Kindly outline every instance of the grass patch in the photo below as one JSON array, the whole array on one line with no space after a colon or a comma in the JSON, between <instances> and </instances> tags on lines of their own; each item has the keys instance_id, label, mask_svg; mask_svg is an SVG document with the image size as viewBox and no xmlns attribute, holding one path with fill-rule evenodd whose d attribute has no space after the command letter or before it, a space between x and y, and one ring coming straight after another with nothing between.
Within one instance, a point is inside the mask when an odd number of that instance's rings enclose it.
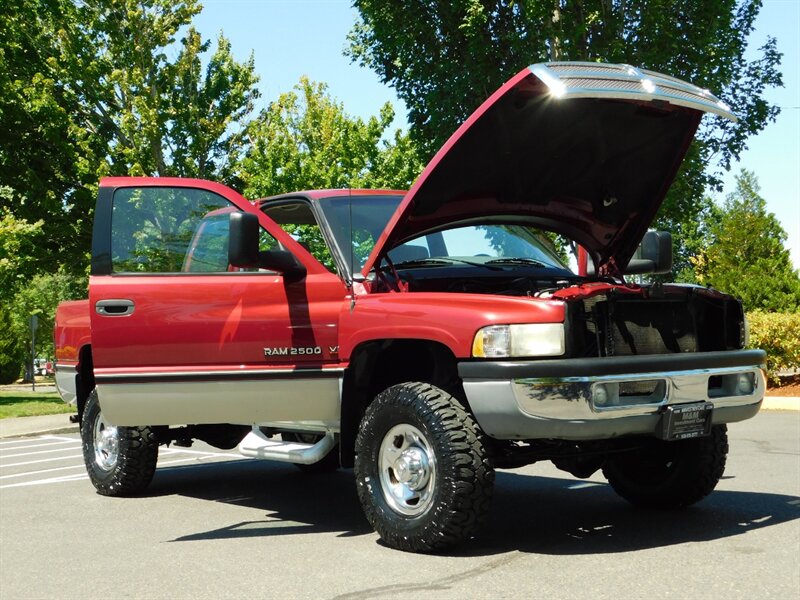
<instances>
[{"instance_id":1,"label":"grass patch","mask_svg":"<svg viewBox=\"0 0 800 600\"><path fill-rule=\"evenodd\" d=\"M76 412L74 407L63 402L58 394L53 392L32 392L0 391L0 419L4 418L72 413Z\"/></svg>"}]
</instances>

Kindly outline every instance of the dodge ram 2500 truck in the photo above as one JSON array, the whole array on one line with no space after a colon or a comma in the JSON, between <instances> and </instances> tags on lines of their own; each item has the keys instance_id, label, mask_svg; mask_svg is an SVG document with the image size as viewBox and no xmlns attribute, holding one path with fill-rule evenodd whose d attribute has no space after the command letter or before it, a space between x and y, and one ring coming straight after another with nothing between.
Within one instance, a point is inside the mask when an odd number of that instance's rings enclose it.
<instances>
[{"instance_id":1,"label":"dodge ram 2500 truck","mask_svg":"<svg viewBox=\"0 0 800 600\"><path fill-rule=\"evenodd\" d=\"M389 546L412 551L439 550L472 537L488 512L495 470L547 460L581 479L601 470L616 493L638 506L670 508L694 504L712 491L723 473L728 449L726 425L756 415L764 394L763 351L746 349L746 325L740 301L716 290L687 285L634 283L625 275L670 271L670 236L648 230L705 112L734 119L727 106L708 92L673 78L625 65L556 62L529 66L497 90L450 138L408 192L357 190L305 191L250 202L228 187L198 179L108 178L101 181L94 217L89 300L60 305L56 318L57 382L62 398L77 405L87 472L100 495L131 495L144 489L153 477L160 444L189 444L195 439L251 457L292 462L309 472L353 466L359 497L368 520ZM554 239L578 249L577 267L569 268L560 257Z\"/></svg>"}]
</instances>

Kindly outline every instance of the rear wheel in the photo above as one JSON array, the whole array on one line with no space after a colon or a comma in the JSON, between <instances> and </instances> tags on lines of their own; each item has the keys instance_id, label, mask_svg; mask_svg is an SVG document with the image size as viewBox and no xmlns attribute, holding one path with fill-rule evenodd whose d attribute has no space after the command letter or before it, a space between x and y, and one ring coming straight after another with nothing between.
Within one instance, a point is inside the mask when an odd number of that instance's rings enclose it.
<instances>
[{"instance_id":1,"label":"rear wheel","mask_svg":"<svg viewBox=\"0 0 800 600\"><path fill-rule=\"evenodd\" d=\"M92 391L84 408L81 426L81 435L84 460L89 477L99 494L111 496L123 496L135 494L148 486L155 472L158 454L158 444L152 430L147 427L117 427L107 421L101 411L96 391Z\"/></svg>"},{"instance_id":2,"label":"rear wheel","mask_svg":"<svg viewBox=\"0 0 800 600\"><path fill-rule=\"evenodd\" d=\"M356 441L355 472L359 497L369 522L387 544L398 549L419 552L440 550L466 540L475 534L488 512L493 489L494 471L479 427L456 399L432 385L421 383L408 383L394 386L379 394L366 410Z\"/></svg>"},{"instance_id":3,"label":"rear wheel","mask_svg":"<svg viewBox=\"0 0 800 600\"><path fill-rule=\"evenodd\" d=\"M671 442L654 440L645 448L609 459L603 469L603 473L616 493L633 504L649 508L679 508L696 503L713 491L724 472L728 450L727 429L725 425L713 426L711 434L707 437Z\"/></svg>"}]
</instances>

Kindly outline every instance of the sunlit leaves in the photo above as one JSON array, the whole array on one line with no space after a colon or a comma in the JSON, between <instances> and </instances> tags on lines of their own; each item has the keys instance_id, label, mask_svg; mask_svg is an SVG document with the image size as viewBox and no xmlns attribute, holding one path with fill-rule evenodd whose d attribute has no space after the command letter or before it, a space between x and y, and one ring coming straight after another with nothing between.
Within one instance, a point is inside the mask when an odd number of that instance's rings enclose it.
<instances>
[{"instance_id":1,"label":"sunlit leaves","mask_svg":"<svg viewBox=\"0 0 800 600\"><path fill-rule=\"evenodd\" d=\"M377 115L366 120L348 115L343 105L330 96L326 85L303 78L291 92L283 94L256 118L248 130L250 147L237 174L245 184L245 195L254 198L301 190L369 187L374 188L406 188L423 168L407 135L397 131L390 142L384 138L394 116L392 106L386 103Z\"/></svg>"},{"instance_id":2,"label":"sunlit leaves","mask_svg":"<svg viewBox=\"0 0 800 600\"><path fill-rule=\"evenodd\" d=\"M800 275L793 268L785 242L787 236L774 214L767 212L765 200L759 195L760 188L754 173L744 170L737 178L737 188L727 198L718 220L711 222L708 229L709 242L707 248L692 259L695 266L699 282L733 294L742 299L746 310L794 312L800 311Z\"/></svg>"}]
</instances>

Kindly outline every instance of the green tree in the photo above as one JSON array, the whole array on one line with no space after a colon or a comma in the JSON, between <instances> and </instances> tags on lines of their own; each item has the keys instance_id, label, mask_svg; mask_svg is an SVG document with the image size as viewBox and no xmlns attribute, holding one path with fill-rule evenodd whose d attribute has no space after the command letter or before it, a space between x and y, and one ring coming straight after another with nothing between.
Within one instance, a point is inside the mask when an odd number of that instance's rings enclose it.
<instances>
[{"instance_id":1,"label":"green tree","mask_svg":"<svg viewBox=\"0 0 800 600\"><path fill-rule=\"evenodd\" d=\"M178 55L170 61L167 50L175 44L177 35L202 8L196 0L177 2L170 0L107 0L82 6L74 37L91 36L92 45L78 50L75 65L81 72L69 72L68 82L74 92L91 100L84 117L90 133L83 146L88 155L94 151L102 164L96 174L117 174L197 177L224 179L236 157L242 141L241 122L251 111L258 95L252 57L242 64L232 58L230 42L223 36L219 35L216 49L203 70L200 58L211 46L190 26L179 43ZM87 70L93 74L92 80L82 75ZM91 134L99 134L100 144Z\"/></svg>"},{"instance_id":2,"label":"green tree","mask_svg":"<svg viewBox=\"0 0 800 600\"><path fill-rule=\"evenodd\" d=\"M19 256L20 260L34 259L52 269L52 256L63 256L66 263L81 264L90 239L91 193L81 187L88 182L79 177L79 166L84 160L77 142L75 122L81 113L81 99L66 89L64 82L64 54L61 49L66 36L66 26L76 21L78 8L71 0L10 0L4 2L0 24L0 186L5 186L11 191L0 198L0 206L21 222L35 223L43 218L42 234L29 255Z\"/></svg>"},{"instance_id":3,"label":"green tree","mask_svg":"<svg viewBox=\"0 0 800 600\"><path fill-rule=\"evenodd\" d=\"M244 183L244 192L247 197L256 198L305 189L368 188L385 188L406 189L422 169L415 147L407 135L397 130L392 141L384 139L395 114L389 102L381 108L379 114L366 120L348 115L342 104L330 96L324 83L313 82L304 76L291 92L283 94L254 120L249 129L249 150L242 160L237 175ZM333 260L317 225L284 225L285 230L306 244L313 255L329 268L333 269Z\"/></svg>"},{"instance_id":4,"label":"green tree","mask_svg":"<svg viewBox=\"0 0 800 600\"><path fill-rule=\"evenodd\" d=\"M16 336L11 326L12 322L9 312L4 304L0 304L0 385L12 383L19 377L25 360L25 347Z\"/></svg>"},{"instance_id":5,"label":"green tree","mask_svg":"<svg viewBox=\"0 0 800 600\"><path fill-rule=\"evenodd\" d=\"M30 317L34 315L38 317L38 328L36 334L36 345L37 355L46 356L52 358L54 354L53 341L53 333L54 317L57 305L62 301L86 298L87 280L85 276L77 276L61 271L49 274L36 275L16 293L10 309L11 319L11 330L14 337L23 348L23 358L30 359Z\"/></svg>"},{"instance_id":6,"label":"green tree","mask_svg":"<svg viewBox=\"0 0 800 600\"><path fill-rule=\"evenodd\" d=\"M196 0L95 0L86 3L69 0L9 0L0 23L0 184L10 187L25 202L3 203L16 217L32 222L44 217L42 243L35 254L44 265L57 256L81 273L90 244L93 207L98 179L105 175L150 175L203 177L228 181L242 147L244 123L258 94L252 58L242 64L233 60L229 42L220 34L216 48L203 69L202 56L211 48L189 24L202 7Z\"/></svg>"},{"instance_id":7,"label":"green tree","mask_svg":"<svg viewBox=\"0 0 800 600\"><path fill-rule=\"evenodd\" d=\"M424 158L430 157L466 117L504 81L530 63L558 60L600 61L641 66L688 80L721 96L740 118L736 124L717 117L706 117L657 219L656 227L680 231L680 224L699 220L700 200L708 187L720 188L720 169L729 167L746 147L748 137L759 131L779 113L762 96L767 87L782 85L776 39L768 38L753 61L745 59L748 38L761 5L761 0L460 0L444 3L425 0L400 0L390 3L374 0L354 0L361 18L350 34L349 56L355 61L370 68L395 89L408 108L412 139L420 146ZM713 157L717 166L708 166Z\"/></svg>"},{"instance_id":8,"label":"green tree","mask_svg":"<svg viewBox=\"0 0 800 600\"><path fill-rule=\"evenodd\" d=\"M698 283L696 268L696 257L704 253L713 240L712 228L717 227L724 211L710 195L703 195L699 202L699 209L696 216L682 220L677 220L672 224L671 233L683 242L673 249L673 272L675 281L685 283ZM663 276L656 276L652 279L663 280Z\"/></svg>"},{"instance_id":9,"label":"green tree","mask_svg":"<svg viewBox=\"0 0 800 600\"><path fill-rule=\"evenodd\" d=\"M743 169L737 179L737 189L727 197L718 220L709 225L709 243L706 249L693 258L698 282L709 285L739 297L748 311L787 312L800 312L800 275L793 269L788 249L784 246L788 236L773 213L767 212L765 200L759 195L760 187L754 173Z\"/></svg>"},{"instance_id":10,"label":"green tree","mask_svg":"<svg viewBox=\"0 0 800 600\"><path fill-rule=\"evenodd\" d=\"M16 218L6 207L0 207L0 303L7 303L13 295L14 290L35 273L36 267L34 257L36 245L41 236L42 220L32 223ZM13 202L14 198L11 189L6 187L0 187L0 198Z\"/></svg>"},{"instance_id":11,"label":"green tree","mask_svg":"<svg viewBox=\"0 0 800 600\"><path fill-rule=\"evenodd\" d=\"M366 120L348 115L341 104L331 97L325 84L312 82L304 76L293 91L283 94L254 120L249 129L249 149L241 164L238 176L244 183L245 196L253 198L306 189L373 187L406 188L419 173L422 166L416 155L415 148L406 135L397 130L391 143L383 139L394 117L392 106L388 102L381 108L379 114Z\"/></svg>"}]
</instances>

